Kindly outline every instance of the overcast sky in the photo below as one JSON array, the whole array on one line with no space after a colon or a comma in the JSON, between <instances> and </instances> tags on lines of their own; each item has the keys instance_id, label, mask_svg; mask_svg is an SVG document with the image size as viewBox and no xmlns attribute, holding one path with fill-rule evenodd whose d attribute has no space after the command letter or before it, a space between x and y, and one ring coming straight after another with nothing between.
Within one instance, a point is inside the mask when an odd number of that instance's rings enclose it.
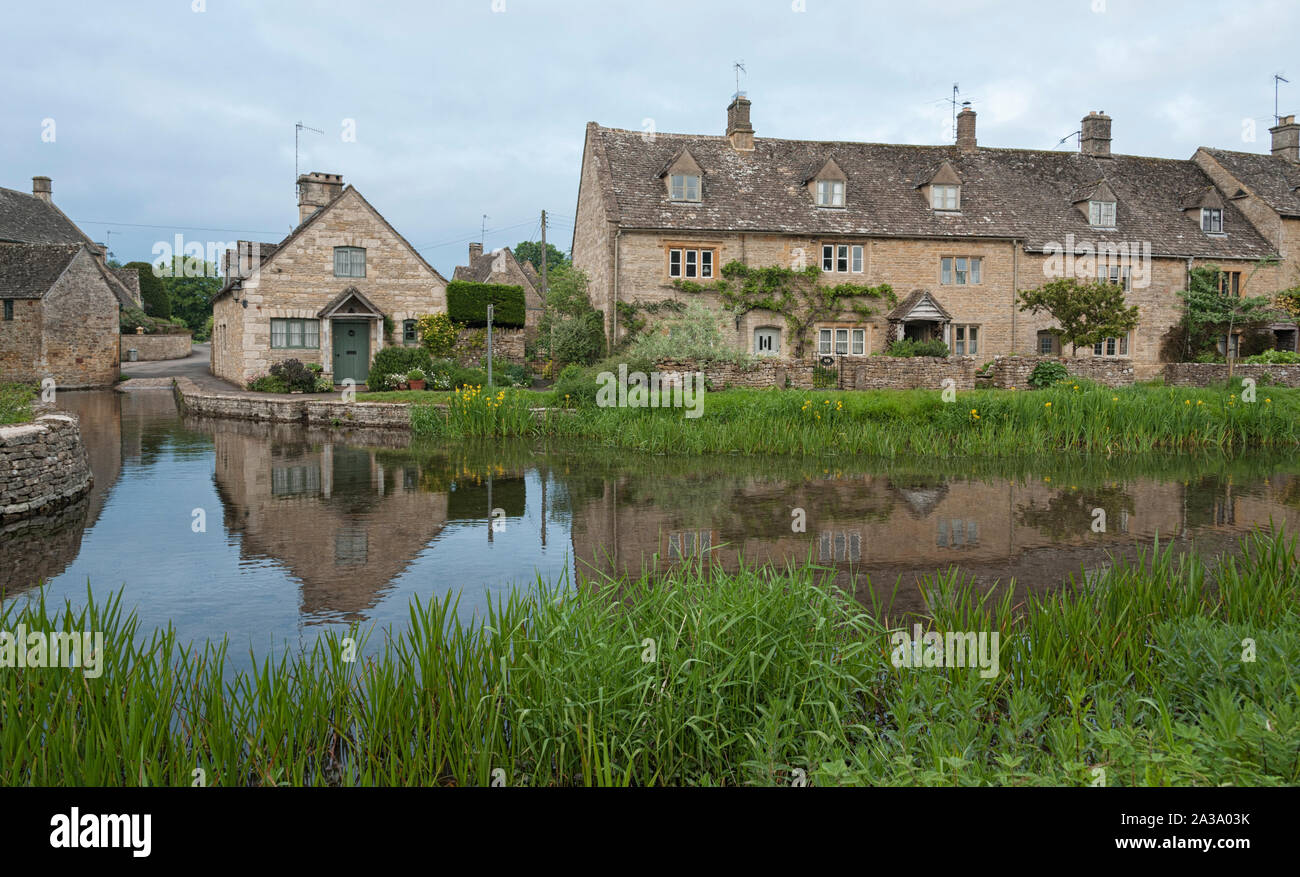
<instances>
[{"instance_id":1,"label":"overcast sky","mask_svg":"<svg viewBox=\"0 0 1300 877\"><path fill-rule=\"evenodd\" d=\"M430 0L422 2L286 2L282 0L38 0L22 4L6 0L0 124L0 186L29 191L33 174L52 176L56 203L121 261L150 260L157 241L280 240L295 224L294 125L298 120L325 133L302 133L300 169L340 173L448 278L487 217L487 248L535 239L541 208L554 218L549 238L566 251L570 247L585 124L721 135L740 59L757 136L933 144L951 141L951 90L955 81L977 112L980 145L1051 149L1092 109L1112 115L1115 152L1186 158L1200 145L1268 152L1275 72L1295 81L1281 86L1281 114L1300 110L1300 4L1294 0L961 2L833 0Z\"/></svg>"}]
</instances>

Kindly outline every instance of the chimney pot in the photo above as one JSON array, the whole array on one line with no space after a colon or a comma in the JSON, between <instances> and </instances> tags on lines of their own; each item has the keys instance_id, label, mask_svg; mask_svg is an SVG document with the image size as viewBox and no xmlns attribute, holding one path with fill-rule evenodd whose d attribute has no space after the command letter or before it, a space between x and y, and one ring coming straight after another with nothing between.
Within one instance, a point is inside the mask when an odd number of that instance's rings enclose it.
<instances>
[{"instance_id":1,"label":"chimney pot","mask_svg":"<svg viewBox=\"0 0 1300 877\"><path fill-rule=\"evenodd\" d=\"M300 175L297 180L298 188L299 221L300 225L341 194L343 186L342 175L317 172Z\"/></svg>"},{"instance_id":2,"label":"chimney pot","mask_svg":"<svg viewBox=\"0 0 1300 877\"><path fill-rule=\"evenodd\" d=\"M1292 163L1300 163L1300 124L1296 123L1294 115L1288 115L1280 118L1276 126L1270 129L1272 136L1272 155L1281 157Z\"/></svg>"},{"instance_id":3,"label":"chimney pot","mask_svg":"<svg viewBox=\"0 0 1300 877\"><path fill-rule=\"evenodd\" d=\"M52 203L52 180L47 176L34 176L32 179L33 186L32 191L33 196L38 198L48 203Z\"/></svg>"},{"instance_id":4,"label":"chimney pot","mask_svg":"<svg viewBox=\"0 0 1300 877\"><path fill-rule=\"evenodd\" d=\"M1080 153L1099 158L1109 158L1111 154L1111 118L1100 111L1090 113L1081 121L1080 146Z\"/></svg>"},{"instance_id":5,"label":"chimney pot","mask_svg":"<svg viewBox=\"0 0 1300 877\"><path fill-rule=\"evenodd\" d=\"M754 147L754 131L750 119L751 102L747 99L743 93L737 93L727 110L727 126L726 135L735 151L752 151Z\"/></svg>"},{"instance_id":6,"label":"chimney pot","mask_svg":"<svg viewBox=\"0 0 1300 877\"><path fill-rule=\"evenodd\" d=\"M973 153L977 150L976 129L976 113L966 104L957 116L957 146L962 153Z\"/></svg>"}]
</instances>

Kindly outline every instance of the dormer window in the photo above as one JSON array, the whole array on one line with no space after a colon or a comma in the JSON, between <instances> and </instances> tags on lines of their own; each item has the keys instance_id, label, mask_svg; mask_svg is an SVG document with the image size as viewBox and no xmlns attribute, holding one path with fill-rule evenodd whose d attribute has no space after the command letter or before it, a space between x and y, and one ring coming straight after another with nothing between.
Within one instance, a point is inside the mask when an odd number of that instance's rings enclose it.
<instances>
[{"instance_id":1,"label":"dormer window","mask_svg":"<svg viewBox=\"0 0 1300 877\"><path fill-rule=\"evenodd\" d=\"M838 180L818 180L816 184L816 205L820 207L843 207L845 203L845 182Z\"/></svg>"},{"instance_id":2,"label":"dormer window","mask_svg":"<svg viewBox=\"0 0 1300 877\"><path fill-rule=\"evenodd\" d=\"M1089 204L1089 224L1095 227L1112 228L1116 227L1116 202L1112 201L1091 200Z\"/></svg>"},{"instance_id":3,"label":"dormer window","mask_svg":"<svg viewBox=\"0 0 1300 877\"><path fill-rule=\"evenodd\" d=\"M933 210L954 211L959 210L960 198L960 186L953 184L931 184L931 202Z\"/></svg>"},{"instance_id":4,"label":"dormer window","mask_svg":"<svg viewBox=\"0 0 1300 877\"><path fill-rule=\"evenodd\" d=\"M1213 234L1219 234L1223 233L1223 211L1219 208L1202 208L1201 213L1201 225L1203 232Z\"/></svg>"},{"instance_id":5,"label":"dormer window","mask_svg":"<svg viewBox=\"0 0 1300 877\"><path fill-rule=\"evenodd\" d=\"M671 200L677 201L700 202L701 198L700 176L689 174L671 174L670 179L670 190Z\"/></svg>"}]
</instances>

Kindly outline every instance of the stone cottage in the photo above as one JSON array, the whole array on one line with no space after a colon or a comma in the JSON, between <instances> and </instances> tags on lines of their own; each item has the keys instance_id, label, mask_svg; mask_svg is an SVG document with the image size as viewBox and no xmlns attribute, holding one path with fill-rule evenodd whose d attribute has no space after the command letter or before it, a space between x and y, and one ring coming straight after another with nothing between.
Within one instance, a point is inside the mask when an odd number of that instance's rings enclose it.
<instances>
[{"instance_id":1,"label":"stone cottage","mask_svg":"<svg viewBox=\"0 0 1300 877\"><path fill-rule=\"evenodd\" d=\"M881 352L895 337L944 339L952 352L987 360L1001 354L1060 354L1049 315L1020 312L1015 295L1060 276L1113 280L1140 309L1139 327L1125 337L1108 339L1079 355L1130 359L1139 379L1158 372L1183 309L1181 297L1191 267L1214 263L1257 295L1280 290L1297 263L1296 247L1267 230L1268 208L1289 217L1295 209L1294 164L1285 149L1254 177L1254 188L1230 182L1209 167L1214 151L1185 161L1112 153L1112 118L1098 111L1083 117L1077 152L982 147L976 140L976 113L967 107L958 114L955 144L923 146L762 138L755 135L749 99L737 94L728 108L725 135L670 134L587 126L572 250L574 264L590 276L593 305L604 312L610 341L623 337L618 304L637 306L697 297L717 310L720 330L735 348L759 355L788 356L801 345L809 356L855 357ZM818 322L803 339L790 339L783 315L769 311L726 312L717 293L680 291L677 280L708 286L732 260L751 266L818 266L825 284L891 285L897 304L875 302L876 314ZM1285 264L1254 270L1260 261L1285 247ZM1292 134L1285 124L1273 134L1279 144Z\"/></svg>"},{"instance_id":2,"label":"stone cottage","mask_svg":"<svg viewBox=\"0 0 1300 877\"><path fill-rule=\"evenodd\" d=\"M226 254L223 267L227 281L213 300L212 370L217 376L240 385L267 372L274 363L292 358L319 365L338 383L348 379L364 384L375 353L385 345L418 343L413 330L419 316L446 311L446 282L354 187L344 185L341 175L315 172L298 177L299 225L280 244L241 242Z\"/></svg>"},{"instance_id":3,"label":"stone cottage","mask_svg":"<svg viewBox=\"0 0 1300 877\"><path fill-rule=\"evenodd\" d=\"M34 177L32 194L0 187L0 381L39 382L51 377L60 388L81 388L113 385L118 375L120 307L139 305L138 278L134 272L107 266L105 248L92 241L52 202L52 183L48 177Z\"/></svg>"},{"instance_id":4,"label":"stone cottage","mask_svg":"<svg viewBox=\"0 0 1300 877\"><path fill-rule=\"evenodd\" d=\"M525 297L525 330L528 338L534 338L543 312L543 301L541 293L541 278L530 261L519 262L509 246L485 254L482 243L469 243L469 265L455 267L453 280L519 286L523 289Z\"/></svg>"}]
</instances>

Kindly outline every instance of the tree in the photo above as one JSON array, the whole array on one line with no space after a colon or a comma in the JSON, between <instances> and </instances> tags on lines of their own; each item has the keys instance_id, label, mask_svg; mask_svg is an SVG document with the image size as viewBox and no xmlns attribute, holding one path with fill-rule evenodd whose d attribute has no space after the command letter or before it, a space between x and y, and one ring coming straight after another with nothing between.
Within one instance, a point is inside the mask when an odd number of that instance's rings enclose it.
<instances>
[{"instance_id":1,"label":"tree","mask_svg":"<svg viewBox=\"0 0 1300 877\"><path fill-rule=\"evenodd\" d=\"M1049 282L1033 290L1021 291L1018 295L1020 310L1035 313L1046 311L1059 325L1048 330L1064 343L1069 342L1072 357L1080 346L1091 346L1109 337L1123 336L1137 327L1139 307L1126 305L1122 286L1102 281L1079 282L1076 278L1061 278Z\"/></svg>"},{"instance_id":2,"label":"tree","mask_svg":"<svg viewBox=\"0 0 1300 877\"><path fill-rule=\"evenodd\" d=\"M531 262L540 275L542 268L542 247L540 242L530 241L521 241L511 250L521 265L526 261ZM552 244L548 242L546 246L546 258L549 272L554 272L558 269L568 267L571 263L568 256Z\"/></svg>"},{"instance_id":3,"label":"tree","mask_svg":"<svg viewBox=\"0 0 1300 877\"><path fill-rule=\"evenodd\" d=\"M139 277L142 303L145 313L150 316L163 319L170 319L171 315L170 301L161 280L154 270L154 266L146 262L134 261L124 264L124 268L137 270Z\"/></svg>"},{"instance_id":4,"label":"tree","mask_svg":"<svg viewBox=\"0 0 1300 877\"><path fill-rule=\"evenodd\" d=\"M171 316L180 318L191 331L201 333L205 323L212 315L212 299L221 288L222 280L218 275L216 265L208 262L199 262L195 259L176 256L173 260L172 270L158 278L168 299Z\"/></svg>"},{"instance_id":5,"label":"tree","mask_svg":"<svg viewBox=\"0 0 1300 877\"><path fill-rule=\"evenodd\" d=\"M539 325L540 344L549 349L551 358L568 363L588 364L601 358L605 351L604 315L591 305L588 289L589 281L585 273L568 265L551 273L545 311Z\"/></svg>"},{"instance_id":6,"label":"tree","mask_svg":"<svg viewBox=\"0 0 1300 877\"><path fill-rule=\"evenodd\" d=\"M1279 310L1268 296L1247 297L1244 293L1249 282L1259 268L1273 263L1273 259L1266 257L1258 262L1240 286L1240 295L1234 295L1227 289L1221 269L1214 264L1191 269L1187 289L1179 293L1186 303L1183 322L1190 357L1216 349L1220 339L1225 341L1225 355L1231 378L1235 359L1231 340L1236 330L1255 328L1275 320L1287 319L1285 311Z\"/></svg>"}]
</instances>

